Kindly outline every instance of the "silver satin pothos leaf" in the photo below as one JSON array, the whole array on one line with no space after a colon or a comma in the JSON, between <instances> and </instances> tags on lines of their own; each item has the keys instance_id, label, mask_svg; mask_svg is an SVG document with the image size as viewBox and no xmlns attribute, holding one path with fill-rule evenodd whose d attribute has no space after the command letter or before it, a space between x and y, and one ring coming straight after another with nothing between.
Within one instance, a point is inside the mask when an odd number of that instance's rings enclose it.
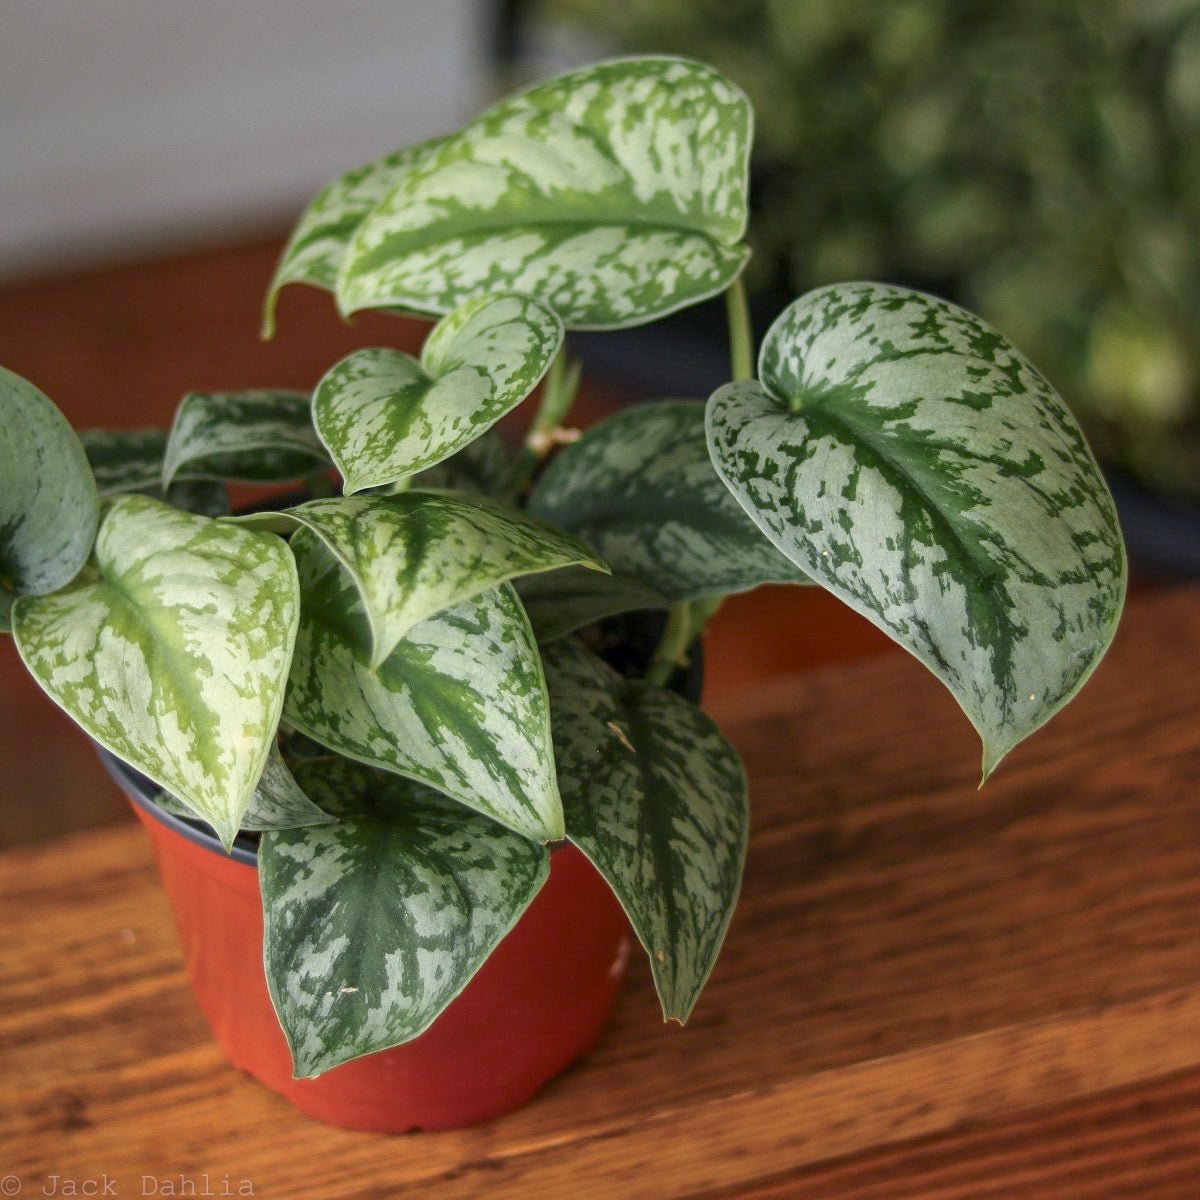
<instances>
[{"instance_id":1,"label":"silver satin pothos leaf","mask_svg":"<svg viewBox=\"0 0 1200 1200\"><path fill-rule=\"evenodd\" d=\"M211 517L223 516L229 513L228 491L221 481L206 479L177 479L164 491L161 485L162 466L167 440L166 431L151 428L128 430L84 430L79 435L93 471L101 499L128 492L149 495L189 512Z\"/></svg>"},{"instance_id":2,"label":"silver satin pothos leaf","mask_svg":"<svg viewBox=\"0 0 1200 1200\"><path fill-rule=\"evenodd\" d=\"M81 431L79 436L95 478L99 493L103 498L124 493L144 492L160 486L163 460L167 439L166 431L156 428L123 430L94 429Z\"/></svg>"},{"instance_id":3,"label":"silver satin pothos leaf","mask_svg":"<svg viewBox=\"0 0 1200 1200\"><path fill-rule=\"evenodd\" d=\"M303 789L338 819L335 825L264 833L258 855L264 919L264 963L272 1000L291 1049L296 1077L312 1077L350 1060L409 1041L422 1033L463 989L531 903L549 874L549 851L415 782L352 762L325 759L301 763L296 772Z\"/></svg>"},{"instance_id":4,"label":"silver satin pothos leaf","mask_svg":"<svg viewBox=\"0 0 1200 1200\"><path fill-rule=\"evenodd\" d=\"M877 283L824 287L797 300L775 321L760 350L760 382L729 383L709 399L708 442L716 469L748 514L785 555L916 656L948 687L982 736L984 779L1011 748L1056 713L1082 686L1112 641L1126 590L1126 556L1111 497L1075 420L1047 381L1003 337L970 313L934 297Z\"/></svg>"},{"instance_id":5,"label":"silver satin pothos leaf","mask_svg":"<svg viewBox=\"0 0 1200 1200\"><path fill-rule=\"evenodd\" d=\"M552 707L555 751L568 838L590 859L611 886L648 954L665 1019L686 1022L715 963L737 900L747 844L748 806L745 774L737 754L706 714L675 693L618 675L574 639L564 639L545 649L545 662Z\"/></svg>"},{"instance_id":6,"label":"silver satin pothos leaf","mask_svg":"<svg viewBox=\"0 0 1200 1200\"><path fill-rule=\"evenodd\" d=\"M273 746L245 813L241 818L240 829L249 832L296 828L334 823L335 819L316 805L299 786L278 749ZM153 801L167 813L195 820L204 820L203 816L170 792L161 791Z\"/></svg>"},{"instance_id":7,"label":"silver satin pothos leaf","mask_svg":"<svg viewBox=\"0 0 1200 1200\"><path fill-rule=\"evenodd\" d=\"M185 513L146 496L121 496L106 504L89 567L68 587L48 596L19 598L12 611L14 637L24 663L43 688L93 739L163 788L184 799L230 846L274 744L299 616L297 577L291 554L278 538Z\"/></svg>"},{"instance_id":8,"label":"silver satin pothos leaf","mask_svg":"<svg viewBox=\"0 0 1200 1200\"><path fill-rule=\"evenodd\" d=\"M516 577L580 563L601 572L605 565L577 539L515 509L480 496L414 491L392 496L356 496L316 500L285 511L234 518L238 523L285 532L305 527L325 544L354 582L370 628L370 667L379 667L408 632L425 619Z\"/></svg>"},{"instance_id":9,"label":"silver satin pothos leaf","mask_svg":"<svg viewBox=\"0 0 1200 1200\"><path fill-rule=\"evenodd\" d=\"M14 373L0 367L0 598L0 624L4 624L15 594L44 595L70 582L82 568L91 550L99 517L99 501L94 479L81 443L57 407L37 388Z\"/></svg>"},{"instance_id":10,"label":"silver satin pothos leaf","mask_svg":"<svg viewBox=\"0 0 1200 1200\"><path fill-rule=\"evenodd\" d=\"M747 183L752 116L745 94L711 67L681 57L646 56L610 60L569 72L504 100L399 170L390 194L358 223L336 279L337 299L342 311L395 306L431 313L445 313L484 290L505 289L542 296L571 329L612 329L638 325L706 298L728 287L746 262Z\"/></svg>"},{"instance_id":11,"label":"silver satin pothos leaf","mask_svg":"<svg viewBox=\"0 0 1200 1200\"><path fill-rule=\"evenodd\" d=\"M685 399L636 404L596 425L552 459L530 495L528 511L580 536L607 562L617 576L635 581L673 603L743 591L768 582L809 583L809 578L767 539L730 493L714 469L705 441L705 406Z\"/></svg>"},{"instance_id":12,"label":"silver satin pothos leaf","mask_svg":"<svg viewBox=\"0 0 1200 1200\"><path fill-rule=\"evenodd\" d=\"M563 837L562 813L554 771L547 696L540 658L529 623L510 583L426 619L409 631L379 668L369 666L371 634L355 584L328 549L308 529L300 529L290 542L300 571L303 611L285 709L288 725L339 754L419 780L536 841L552 841Z\"/></svg>"},{"instance_id":13,"label":"silver satin pothos leaf","mask_svg":"<svg viewBox=\"0 0 1200 1200\"><path fill-rule=\"evenodd\" d=\"M354 232L365 217L386 198L408 169L432 151L443 139L434 140L402 149L347 172L328 183L310 203L295 228L276 268L264 305L263 335L273 337L275 325L275 307L280 290L288 284L303 283L333 292L342 261Z\"/></svg>"},{"instance_id":14,"label":"silver satin pothos leaf","mask_svg":"<svg viewBox=\"0 0 1200 1200\"><path fill-rule=\"evenodd\" d=\"M313 421L343 478L346 494L399 482L441 462L465 447L528 396L546 372L564 339L561 322L543 303L530 297L499 293L470 300L440 321L427 338L419 360L387 347L356 351L337 363L319 383L313 398Z\"/></svg>"},{"instance_id":15,"label":"silver satin pothos leaf","mask_svg":"<svg viewBox=\"0 0 1200 1200\"><path fill-rule=\"evenodd\" d=\"M635 611L669 609L672 602L661 594L633 579L617 574L604 574L578 567L567 567L561 569L518 579L515 584L539 644L548 643L584 627L607 618Z\"/></svg>"},{"instance_id":16,"label":"silver satin pothos leaf","mask_svg":"<svg viewBox=\"0 0 1200 1200\"><path fill-rule=\"evenodd\" d=\"M265 483L292 480L327 469L330 461L312 426L310 399L306 393L264 389L227 393L190 393L180 402L165 450L162 466L162 485L168 489L177 477L183 477Z\"/></svg>"}]
</instances>

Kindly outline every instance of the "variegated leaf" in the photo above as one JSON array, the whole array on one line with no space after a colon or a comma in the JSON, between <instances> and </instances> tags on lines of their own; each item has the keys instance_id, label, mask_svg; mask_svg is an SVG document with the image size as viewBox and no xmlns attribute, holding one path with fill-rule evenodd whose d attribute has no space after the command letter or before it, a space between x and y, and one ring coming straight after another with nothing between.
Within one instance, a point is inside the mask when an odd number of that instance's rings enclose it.
<instances>
[{"instance_id":1,"label":"variegated leaf","mask_svg":"<svg viewBox=\"0 0 1200 1200\"><path fill-rule=\"evenodd\" d=\"M160 486L163 460L167 440L165 431L155 428L124 430L83 430L79 435L95 478L99 494L103 497L124 493L143 492Z\"/></svg>"},{"instance_id":2,"label":"variegated leaf","mask_svg":"<svg viewBox=\"0 0 1200 1200\"><path fill-rule=\"evenodd\" d=\"M353 234L366 215L386 198L410 167L440 144L442 138L402 149L347 172L327 184L310 203L294 230L277 266L265 302L263 328L264 337L273 337L275 306L280 289L292 283L303 283L333 292L341 263Z\"/></svg>"},{"instance_id":3,"label":"variegated leaf","mask_svg":"<svg viewBox=\"0 0 1200 1200\"><path fill-rule=\"evenodd\" d=\"M745 774L736 753L705 714L678 694L619 676L572 638L547 648L546 669L551 695L555 749L568 838L588 856L616 893L648 955L665 1018L686 1021L715 962L737 900L747 842L748 808Z\"/></svg>"},{"instance_id":4,"label":"variegated leaf","mask_svg":"<svg viewBox=\"0 0 1200 1200\"><path fill-rule=\"evenodd\" d=\"M0 367L0 594L9 594L0 608L6 612L11 606L13 593L46 594L73 580L87 559L96 533L99 505L95 482L80 441L55 405L38 389L19 376Z\"/></svg>"},{"instance_id":5,"label":"variegated leaf","mask_svg":"<svg viewBox=\"0 0 1200 1200\"><path fill-rule=\"evenodd\" d=\"M578 567L568 567L538 575L528 576L517 581L516 587L539 643L545 644L583 627L610 617L633 611L671 608L671 602L659 593L633 579L617 574L604 574Z\"/></svg>"},{"instance_id":6,"label":"variegated leaf","mask_svg":"<svg viewBox=\"0 0 1200 1200\"><path fill-rule=\"evenodd\" d=\"M272 746L261 776L240 823L240 830L254 832L278 829L288 829L333 823L335 818L318 807L302 790L276 747ZM191 819L206 819L188 804L166 791L162 791L155 798L155 803L167 812Z\"/></svg>"},{"instance_id":7,"label":"variegated leaf","mask_svg":"<svg viewBox=\"0 0 1200 1200\"><path fill-rule=\"evenodd\" d=\"M360 222L341 264L336 293L342 312L395 305L427 312L447 312L479 292L509 289L544 297L570 328L611 329L641 324L715 294L728 286L746 262L747 166L753 118L743 93L709 66L676 57L642 57L606 61L561 75L501 102L402 170L389 196Z\"/></svg>"},{"instance_id":8,"label":"variegated leaf","mask_svg":"<svg viewBox=\"0 0 1200 1200\"><path fill-rule=\"evenodd\" d=\"M190 512L212 517L226 515L229 511L228 494L224 484L215 480L197 479L177 480L164 492L161 486L162 463L167 441L166 433L158 429L132 430L86 430L79 435L95 477L100 497L134 492L149 495Z\"/></svg>"},{"instance_id":9,"label":"variegated leaf","mask_svg":"<svg viewBox=\"0 0 1200 1200\"><path fill-rule=\"evenodd\" d=\"M797 564L909 650L947 685L983 738L985 779L1004 754L1061 708L1082 686L1112 640L1126 591L1125 553L1112 501L1077 424L1046 380L1006 340L971 314L931 296L868 282L818 289L797 301L777 319L761 348L759 383L727 384L709 400L708 435L713 461L731 491L768 537Z\"/></svg>"},{"instance_id":10,"label":"variegated leaf","mask_svg":"<svg viewBox=\"0 0 1200 1200\"><path fill-rule=\"evenodd\" d=\"M562 837L562 812L555 779L545 684L537 648L524 612L510 583L435 615L413 628L378 669L369 667L370 633L355 584L323 544L303 528L291 538L302 581L303 613L286 706L287 721L293 728L341 754L422 781L531 838L546 841Z\"/></svg>"},{"instance_id":11,"label":"variegated leaf","mask_svg":"<svg viewBox=\"0 0 1200 1200\"><path fill-rule=\"evenodd\" d=\"M289 510L234 518L241 523L278 530L308 528L324 543L354 582L370 628L372 669L382 664L409 630L430 616L483 593L515 577L580 563L600 572L607 568L581 542L513 508L480 496L413 491L391 497L359 496L316 500Z\"/></svg>"},{"instance_id":12,"label":"variegated leaf","mask_svg":"<svg viewBox=\"0 0 1200 1200\"><path fill-rule=\"evenodd\" d=\"M304 393L275 390L254 390L230 393L188 393L179 404L162 463L162 485L168 488L177 476L264 483L291 480L326 469L330 462L312 426L309 397Z\"/></svg>"},{"instance_id":13,"label":"variegated leaf","mask_svg":"<svg viewBox=\"0 0 1200 1200\"><path fill-rule=\"evenodd\" d=\"M745 590L766 582L809 582L806 576L759 531L717 476L705 445L705 405L685 399L635 405L603 421L557 455L542 474L529 500L529 511L580 535L607 561L615 573L645 585L672 603Z\"/></svg>"},{"instance_id":14,"label":"variegated leaf","mask_svg":"<svg viewBox=\"0 0 1200 1200\"><path fill-rule=\"evenodd\" d=\"M411 487L426 489L445 489L470 492L495 498L503 497L508 486L512 469L512 459L503 440L494 429L486 432L448 458L411 477Z\"/></svg>"},{"instance_id":15,"label":"variegated leaf","mask_svg":"<svg viewBox=\"0 0 1200 1200\"><path fill-rule=\"evenodd\" d=\"M347 761L313 760L296 768L303 787L339 819L334 826L264 833L258 855L264 917L264 962L273 1003L292 1051L295 1075L309 1078L354 1058L412 1040L425 1030L466 985L533 900L549 873L549 851L411 781Z\"/></svg>"},{"instance_id":16,"label":"variegated leaf","mask_svg":"<svg viewBox=\"0 0 1200 1200\"><path fill-rule=\"evenodd\" d=\"M21 597L13 608L13 631L20 654L37 681L91 737L160 786L183 798L230 845L259 779L275 737L300 609L296 573L288 548L276 538L182 512L145 496L124 496L107 502L89 567L69 587L46 597Z\"/></svg>"},{"instance_id":17,"label":"variegated leaf","mask_svg":"<svg viewBox=\"0 0 1200 1200\"><path fill-rule=\"evenodd\" d=\"M402 352L384 348L358 350L337 363L319 383L313 398L313 420L344 479L346 494L396 482L441 462L471 442L529 395L548 368L562 342L563 330L558 318L540 302L530 297L501 294L472 299L442 320L426 339L419 361Z\"/></svg>"}]
</instances>

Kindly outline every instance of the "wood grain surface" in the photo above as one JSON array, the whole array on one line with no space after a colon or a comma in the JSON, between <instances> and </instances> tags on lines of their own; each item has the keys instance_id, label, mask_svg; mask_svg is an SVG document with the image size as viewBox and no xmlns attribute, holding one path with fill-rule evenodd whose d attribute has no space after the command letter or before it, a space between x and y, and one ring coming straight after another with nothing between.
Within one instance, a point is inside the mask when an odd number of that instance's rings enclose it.
<instances>
[{"instance_id":1,"label":"wood grain surface","mask_svg":"<svg viewBox=\"0 0 1200 1200\"><path fill-rule=\"evenodd\" d=\"M688 1029L661 1025L644 965L631 971L613 1023L594 1052L516 1115L462 1132L387 1138L316 1126L222 1063L188 994L168 917L139 831L127 826L14 851L0 858L0 1177L11 1172L35 1195L49 1174L119 1180L122 1195L138 1195L141 1177L251 1181L259 1197L592 1197L1195 1196L1200 1194L1200 677L1200 591L1183 590L1134 602L1111 655L1073 706L1013 754L984 791L977 791L978 745L951 699L903 655L773 683L718 707L752 777L753 833L743 898L720 963Z\"/></svg>"}]
</instances>

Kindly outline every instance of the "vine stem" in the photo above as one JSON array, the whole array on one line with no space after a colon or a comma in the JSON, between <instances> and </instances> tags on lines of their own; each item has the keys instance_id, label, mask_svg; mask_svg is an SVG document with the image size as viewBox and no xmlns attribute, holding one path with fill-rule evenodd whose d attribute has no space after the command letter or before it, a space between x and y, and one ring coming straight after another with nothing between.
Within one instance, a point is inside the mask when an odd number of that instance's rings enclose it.
<instances>
[{"instance_id":1,"label":"vine stem","mask_svg":"<svg viewBox=\"0 0 1200 1200\"><path fill-rule=\"evenodd\" d=\"M726 290L725 295L732 377L734 381L749 380L754 377L754 352L752 328L749 313L747 294L743 280L739 275Z\"/></svg>"},{"instance_id":2,"label":"vine stem","mask_svg":"<svg viewBox=\"0 0 1200 1200\"><path fill-rule=\"evenodd\" d=\"M519 496L529 482L540 463L545 459L556 444L568 440L563 425L575 400L581 377L581 363L569 359L565 341L549 368L536 414L513 464L509 489L514 498Z\"/></svg>"},{"instance_id":3,"label":"vine stem","mask_svg":"<svg viewBox=\"0 0 1200 1200\"><path fill-rule=\"evenodd\" d=\"M687 601L673 604L669 610L663 633L647 668L644 678L647 683L660 687L665 686L675 669L683 663L693 635L693 626L691 606Z\"/></svg>"},{"instance_id":4,"label":"vine stem","mask_svg":"<svg viewBox=\"0 0 1200 1200\"><path fill-rule=\"evenodd\" d=\"M694 638L701 633L706 622L720 607L723 598L717 597L711 599L677 603L670 608L663 634L646 670L645 681L656 686L664 686L676 669L686 661L686 653ZM739 275L725 291L725 297L732 378L736 381L754 379L754 347L747 295L743 279Z\"/></svg>"}]
</instances>

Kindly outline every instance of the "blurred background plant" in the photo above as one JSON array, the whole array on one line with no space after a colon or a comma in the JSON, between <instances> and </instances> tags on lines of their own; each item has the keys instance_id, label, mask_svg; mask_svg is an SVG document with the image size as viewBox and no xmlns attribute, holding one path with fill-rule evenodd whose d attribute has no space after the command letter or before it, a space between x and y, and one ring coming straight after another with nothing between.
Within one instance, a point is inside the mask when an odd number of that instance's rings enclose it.
<instances>
[{"instance_id":1,"label":"blurred background plant","mask_svg":"<svg viewBox=\"0 0 1200 1200\"><path fill-rule=\"evenodd\" d=\"M1200 499L1200 0L711 0L523 0L513 6L516 45L533 70L607 49L680 52L713 62L748 91L757 113L752 286L797 292L834 279L871 278L928 288L979 310L1043 368L1084 420L1099 455L1159 491Z\"/></svg>"}]
</instances>

